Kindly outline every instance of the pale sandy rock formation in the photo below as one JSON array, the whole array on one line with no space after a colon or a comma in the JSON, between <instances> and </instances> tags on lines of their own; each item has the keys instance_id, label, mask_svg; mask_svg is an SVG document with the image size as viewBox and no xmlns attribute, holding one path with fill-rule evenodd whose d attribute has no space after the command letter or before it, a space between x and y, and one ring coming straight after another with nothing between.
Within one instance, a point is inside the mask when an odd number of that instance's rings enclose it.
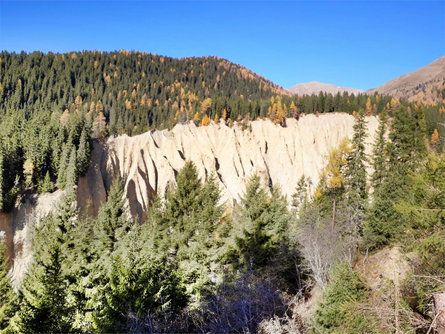
<instances>
[{"instance_id":1,"label":"pale sandy rock formation","mask_svg":"<svg viewBox=\"0 0 445 334\"><path fill-rule=\"evenodd\" d=\"M186 160L192 160L197 167L201 179L213 172L217 177L224 201L238 201L244 190L246 183L253 174L258 173L266 184L278 186L289 199L294 192L298 180L303 174L311 179L315 186L318 182L318 176L323 164L324 156L344 138L352 136L354 118L345 113L319 115L306 115L299 120L287 119L287 127L276 126L268 120L255 120L244 131L240 125L229 127L222 122L204 127L197 127L192 123L176 126L170 131L166 130L149 132L133 137L129 137L125 135L108 139L107 150L106 166L101 169L112 175L120 174L125 182L127 196L132 214L143 216L155 194L164 195L169 186L174 184L176 172L182 168ZM371 135L367 140L371 144L378 122L374 116L368 119L368 131Z\"/></svg>"},{"instance_id":2,"label":"pale sandy rock formation","mask_svg":"<svg viewBox=\"0 0 445 334\"><path fill-rule=\"evenodd\" d=\"M41 218L47 215L55 209L56 205L64 193L64 191L59 190L52 193L48 193L39 195L33 194L27 194L24 198L12 212L7 214L3 213L0 214L0 237L2 234L7 246L7 253L8 257L14 260L10 273L12 277L13 284L16 286L20 283L25 273L31 257L31 234L32 226L38 223Z\"/></svg>"}]
</instances>

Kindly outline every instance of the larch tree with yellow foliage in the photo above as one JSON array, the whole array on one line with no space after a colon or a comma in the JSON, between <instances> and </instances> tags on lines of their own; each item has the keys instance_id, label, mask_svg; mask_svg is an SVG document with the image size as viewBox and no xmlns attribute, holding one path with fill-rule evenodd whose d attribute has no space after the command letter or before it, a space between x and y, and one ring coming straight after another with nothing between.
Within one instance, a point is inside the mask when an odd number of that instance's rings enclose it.
<instances>
[{"instance_id":1,"label":"larch tree with yellow foliage","mask_svg":"<svg viewBox=\"0 0 445 334\"><path fill-rule=\"evenodd\" d=\"M345 181L344 174L347 163L347 159L352 150L348 138L344 138L338 147L331 150L326 158L326 165L322 170L320 174L320 181L318 186L314 195L315 199L320 201L324 198L330 198L332 202L332 218L331 229L333 233L335 230L336 204L338 199L344 191L344 185Z\"/></svg>"},{"instance_id":2,"label":"larch tree with yellow foliage","mask_svg":"<svg viewBox=\"0 0 445 334\"><path fill-rule=\"evenodd\" d=\"M211 119L206 115L205 114L201 121L201 126L206 126L210 124Z\"/></svg>"},{"instance_id":3,"label":"larch tree with yellow foliage","mask_svg":"<svg viewBox=\"0 0 445 334\"><path fill-rule=\"evenodd\" d=\"M372 105L370 97L368 97L365 108L366 116L371 116L372 114Z\"/></svg>"},{"instance_id":4,"label":"larch tree with yellow foliage","mask_svg":"<svg viewBox=\"0 0 445 334\"><path fill-rule=\"evenodd\" d=\"M290 113L292 116L293 117L298 120L299 118L299 111L297 106L295 105L294 101L292 101L289 109Z\"/></svg>"},{"instance_id":5,"label":"larch tree with yellow foliage","mask_svg":"<svg viewBox=\"0 0 445 334\"><path fill-rule=\"evenodd\" d=\"M201 113L203 114L207 112L211 106L212 102L212 99L210 98L206 98L201 104Z\"/></svg>"},{"instance_id":6,"label":"larch tree with yellow foliage","mask_svg":"<svg viewBox=\"0 0 445 334\"><path fill-rule=\"evenodd\" d=\"M193 121L197 124L198 124L201 118L200 117L199 112L196 112L193 118Z\"/></svg>"},{"instance_id":7,"label":"larch tree with yellow foliage","mask_svg":"<svg viewBox=\"0 0 445 334\"><path fill-rule=\"evenodd\" d=\"M440 139L439 134L437 129L435 129L431 137L431 138L430 142L433 147L437 147L440 143Z\"/></svg>"}]
</instances>

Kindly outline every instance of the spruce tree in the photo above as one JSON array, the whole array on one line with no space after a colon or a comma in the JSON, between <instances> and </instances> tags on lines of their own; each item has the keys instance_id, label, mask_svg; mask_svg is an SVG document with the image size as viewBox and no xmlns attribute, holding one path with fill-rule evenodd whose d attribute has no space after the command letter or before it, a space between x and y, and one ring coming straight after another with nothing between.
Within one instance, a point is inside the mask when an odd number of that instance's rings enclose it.
<instances>
[{"instance_id":1,"label":"spruce tree","mask_svg":"<svg viewBox=\"0 0 445 334\"><path fill-rule=\"evenodd\" d=\"M114 254L109 279L109 292L107 296L107 303L113 314L113 322L107 328L102 325L102 329L114 331L129 331L136 318L144 325L147 314L154 322L170 317L186 305L186 299L185 290L178 274L176 263L167 260L165 255L160 254L154 249L145 245L146 241L141 234L141 229L139 225L134 225L131 230L120 243L118 251ZM148 324L141 326L140 330L163 331L168 331L168 328L161 328Z\"/></svg>"},{"instance_id":2,"label":"spruce tree","mask_svg":"<svg viewBox=\"0 0 445 334\"><path fill-rule=\"evenodd\" d=\"M70 332L72 328L73 312L67 293L69 285L68 275L70 264L66 260L72 242L70 233L77 214L74 201L74 195L71 191L63 198L57 208L56 213L41 220L33 244L33 260L32 265L20 289L21 301L19 315L19 326L21 331L26 333L31 332Z\"/></svg>"},{"instance_id":3,"label":"spruce tree","mask_svg":"<svg viewBox=\"0 0 445 334\"><path fill-rule=\"evenodd\" d=\"M0 241L0 332L4 333L12 332L11 325L10 321L14 314L16 310L16 296L11 285L10 279L8 274L9 268L8 263L8 259L6 256L6 249L4 241Z\"/></svg>"},{"instance_id":4,"label":"spruce tree","mask_svg":"<svg viewBox=\"0 0 445 334\"><path fill-rule=\"evenodd\" d=\"M367 197L367 181L366 164L368 160L365 151L365 141L367 136L365 114L363 110L361 110L356 117L355 123L353 127L354 131L353 137L351 142L352 146L352 149L348 156L347 160L348 160L345 173L345 185L348 201L352 203L357 203L359 208L363 210Z\"/></svg>"},{"instance_id":5,"label":"spruce tree","mask_svg":"<svg viewBox=\"0 0 445 334\"><path fill-rule=\"evenodd\" d=\"M57 132L57 136L53 139L52 143L51 162L51 166L54 173L58 172L60 167L62 153L65 140L65 131L64 127L60 124L59 124Z\"/></svg>"},{"instance_id":6,"label":"spruce tree","mask_svg":"<svg viewBox=\"0 0 445 334\"><path fill-rule=\"evenodd\" d=\"M45 176L44 180L40 182L39 187L39 193L52 192L54 189L54 185L51 180L50 178L49 171L47 171L45 175Z\"/></svg>"},{"instance_id":7,"label":"spruce tree","mask_svg":"<svg viewBox=\"0 0 445 334\"><path fill-rule=\"evenodd\" d=\"M87 316L87 321L92 323L93 328L102 331L110 331L113 327L119 318L117 310L109 303L109 299L113 292L110 283L110 279L119 245L130 230L132 223L130 218L125 208L125 203L123 197L123 184L121 178L115 178L109 192L107 202L102 205L99 211L98 217L94 223L94 249L93 258L94 264L88 278L87 289L86 294L90 297L86 304L86 308L92 310Z\"/></svg>"},{"instance_id":8,"label":"spruce tree","mask_svg":"<svg viewBox=\"0 0 445 334\"><path fill-rule=\"evenodd\" d=\"M73 145L72 147L70 156L66 173L66 185L69 189L73 187L77 184L78 171L77 168L76 149Z\"/></svg>"},{"instance_id":9,"label":"spruce tree","mask_svg":"<svg viewBox=\"0 0 445 334\"><path fill-rule=\"evenodd\" d=\"M367 174L366 170L368 159L365 150L365 140L367 136L365 114L362 109L356 116L355 123L353 127L354 132L351 144L352 144L352 149L347 158L347 163L345 169L345 205L354 212L355 220L357 225L356 228L359 234L363 235L363 223L365 214L365 210L367 206L368 189L367 184Z\"/></svg>"},{"instance_id":10,"label":"spruce tree","mask_svg":"<svg viewBox=\"0 0 445 334\"><path fill-rule=\"evenodd\" d=\"M290 217L287 211L287 203L278 191L274 189L270 195L265 188L261 186L259 175L254 175L247 184L245 193L241 200L241 207L235 222L236 226L234 231L235 235L235 246L232 252L232 256L236 256L242 265L251 266L262 266L268 263L272 257L277 252L279 244L284 238L284 233L289 223Z\"/></svg>"},{"instance_id":11,"label":"spruce tree","mask_svg":"<svg viewBox=\"0 0 445 334\"><path fill-rule=\"evenodd\" d=\"M387 130L387 114L385 110L379 116L379 124L374 145L373 144L372 161L373 173L371 179L371 183L374 192L378 192L379 188L382 184L384 180L387 175L387 142L385 137Z\"/></svg>"},{"instance_id":12,"label":"spruce tree","mask_svg":"<svg viewBox=\"0 0 445 334\"><path fill-rule=\"evenodd\" d=\"M3 209L3 201L4 203L3 196L3 190L4 186L3 171L4 159L2 149L0 145L0 213Z\"/></svg>"},{"instance_id":13,"label":"spruce tree","mask_svg":"<svg viewBox=\"0 0 445 334\"><path fill-rule=\"evenodd\" d=\"M187 226L184 220L199 208L200 204L198 199L200 195L202 186L195 166L192 161L187 161L184 166L178 174L176 178L176 188L168 194L167 197L168 204L166 208L166 218L174 221L176 230L180 232L184 231Z\"/></svg>"},{"instance_id":14,"label":"spruce tree","mask_svg":"<svg viewBox=\"0 0 445 334\"><path fill-rule=\"evenodd\" d=\"M326 333L356 333L360 332L367 333L372 333L376 332L368 318L362 312L358 312L355 308L356 304L366 299L369 293L366 284L359 274L351 269L347 263L336 264L331 273L331 281L323 294L323 302L320 303L314 317L315 323L315 327L319 332Z\"/></svg>"},{"instance_id":15,"label":"spruce tree","mask_svg":"<svg viewBox=\"0 0 445 334\"><path fill-rule=\"evenodd\" d=\"M85 126L84 125L79 141L79 147L77 151L77 166L79 175L82 176L86 174L87 173L90 162L91 153L90 144L89 132Z\"/></svg>"},{"instance_id":16,"label":"spruce tree","mask_svg":"<svg viewBox=\"0 0 445 334\"><path fill-rule=\"evenodd\" d=\"M203 289L209 281L210 275L217 260L218 253L215 240L219 221L222 214L222 206L218 203L220 199L220 193L214 176L210 176L202 185L195 166L191 161L187 161L184 166L179 172L176 179L177 183L176 187L167 194L165 213L159 215L154 212L149 216L158 215L156 243L162 253L169 253L173 261L177 263L179 272L184 283L187 287L187 291L195 307L202 298Z\"/></svg>"},{"instance_id":17,"label":"spruce tree","mask_svg":"<svg viewBox=\"0 0 445 334\"><path fill-rule=\"evenodd\" d=\"M399 236L405 227L401 215L395 208L395 204L406 196L406 187L408 183L410 173L416 170L425 154L426 150L424 139L424 127L423 123L422 110L412 110L411 108L401 105L398 109L394 111L389 136L390 141L387 146L388 148L388 177L384 178L382 183L374 194L372 204L369 211L365 229L366 245L369 247L379 247L388 244Z\"/></svg>"},{"instance_id":18,"label":"spruce tree","mask_svg":"<svg viewBox=\"0 0 445 334\"><path fill-rule=\"evenodd\" d=\"M66 144L63 147L62 152L60 157L59 168L57 174L58 178L57 179L57 185L59 189L63 189L66 187L67 181L67 170L69 162L71 150L71 146Z\"/></svg>"},{"instance_id":19,"label":"spruce tree","mask_svg":"<svg viewBox=\"0 0 445 334\"><path fill-rule=\"evenodd\" d=\"M304 210L308 203L309 199L309 191L310 179L305 177L306 176L302 175L297 184L297 186L295 192L292 196L292 205L297 214L299 214L299 212L304 211Z\"/></svg>"},{"instance_id":20,"label":"spruce tree","mask_svg":"<svg viewBox=\"0 0 445 334\"><path fill-rule=\"evenodd\" d=\"M65 263L69 264L66 268L67 276L69 283L67 294L73 308L73 327L75 331L88 332L92 331L91 323L88 319L89 311L87 307L87 303L90 298L88 294L88 282L89 276L95 265L94 256L94 251L91 246L91 241L93 233L94 221L91 219L77 219L70 233L71 237L66 248L66 258Z\"/></svg>"}]
</instances>

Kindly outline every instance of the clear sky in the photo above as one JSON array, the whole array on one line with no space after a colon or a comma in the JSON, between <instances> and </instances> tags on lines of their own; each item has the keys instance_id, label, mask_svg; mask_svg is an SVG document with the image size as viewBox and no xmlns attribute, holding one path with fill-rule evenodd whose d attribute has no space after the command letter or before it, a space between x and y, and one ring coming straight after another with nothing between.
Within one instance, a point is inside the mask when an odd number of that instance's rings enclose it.
<instances>
[{"instance_id":1,"label":"clear sky","mask_svg":"<svg viewBox=\"0 0 445 334\"><path fill-rule=\"evenodd\" d=\"M144 51L175 57L215 55L245 66L286 88L300 82L319 81L344 86L366 89L378 86L393 78L421 67L445 55L445 1L310 1L156 1L79 1L0 1L0 50L29 52L34 50L59 52L85 50L117 50L122 49Z\"/></svg>"}]
</instances>

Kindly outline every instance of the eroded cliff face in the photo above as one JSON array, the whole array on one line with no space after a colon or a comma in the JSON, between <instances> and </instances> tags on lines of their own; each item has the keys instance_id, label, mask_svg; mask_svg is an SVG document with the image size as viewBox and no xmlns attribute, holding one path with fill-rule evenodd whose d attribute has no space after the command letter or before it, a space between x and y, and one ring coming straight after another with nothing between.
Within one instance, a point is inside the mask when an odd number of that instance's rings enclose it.
<instances>
[{"instance_id":1,"label":"eroded cliff face","mask_svg":"<svg viewBox=\"0 0 445 334\"><path fill-rule=\"evenodd\" d=\"M128 201L132 214L143 218L151 200L155 194L164 196L167 189L175 183L175 175L183 166L187 159L195 163L202 179L213 172L217 178L224 201L231 205L233 200L238 201L245 188L245 184L254 173L258 173L266 184L278 186L289 199L294 192L299 179L303 174L311 179L314 187L318 182L320 169L324 166L324 156L345 137L352 138L354 118L347 114L337 113L317 116L307 115L297 120L288 118L286 127L275 125L268 120L255 120L243 129L241 125L230 127L221 122L204 127L196 127L193 123L176 125L172 130L154 131L131 137L125 135L109 139L106 145L106 153L95 151L101 158L93 157L101 164L99 168L91 166L102 172L94 174L98 181L93 181L93 175L89 175L93 184L104 184L106 189L114 175L119 175L124 179ZM368 122L368 151L379 122L375 117L369 117ZM93 207L99 208L97 202Z\"/></svg>"},{"instance_id":2,"label":"eroded cliff face","mask_svg":"<svg viewBox=\"0 0 445 334\"><path fill-rule=\"evenodd\" d=\"M31 250L32 228L33 224L38 224L40 219L53 211L57 206L57 204L64 193L61 189L54 192L39 195L33 194L27 194L19 202L12 212L8 213L0 213L0 239L5 239L7 247L7 256L13 260L10 272L13 284L18 287L26 271L32 255Z\"/></svg>"},{"instance_id":3,"label":"eroded cliff face","mask_svg":"<svg viewBox=\"0 0 445 334\"><path fill-rule=\"evenodd\" d=\"M196 165L201 178L214 173L218 181L222 194L222 201L230 205L242 196L246 183L254 173L258 173L266 185L278 186L289 199L294 192L299 179L303 174L312 180L313 189L318 182L319 173L324 164L324 156L345 137L352 138L354 118L346 114L338 114L307 115L297 120L288 118L286 127L275 125L268 120L252 121L244 130L241 125L227 126L223 122L203 127L197 127L192 123L175 126L172 130L152 131L135 137L121 136L110 138L103 144L95 143L90 168L86 176L80 178L77 188L77 200L81 215L88 216L96 216L100 206L106 199L106 192L115 176L120 175L124 180L128 205L132 214L143 219L152 199L156 194L164 196L169 187L175 185L175 175L183 166L186 160L192 160ZM11 214L0 214L0 238L6 238L9 253L14 260L12 271L14 282L18 285L25 272L31 256L30 247L30 222L38 220L55 208L63 192L57 191L51 194L28 195ZM369 151L378 123L376 117L367 118L369 135L367 148Z\"/></svg>"}]
</instances>

